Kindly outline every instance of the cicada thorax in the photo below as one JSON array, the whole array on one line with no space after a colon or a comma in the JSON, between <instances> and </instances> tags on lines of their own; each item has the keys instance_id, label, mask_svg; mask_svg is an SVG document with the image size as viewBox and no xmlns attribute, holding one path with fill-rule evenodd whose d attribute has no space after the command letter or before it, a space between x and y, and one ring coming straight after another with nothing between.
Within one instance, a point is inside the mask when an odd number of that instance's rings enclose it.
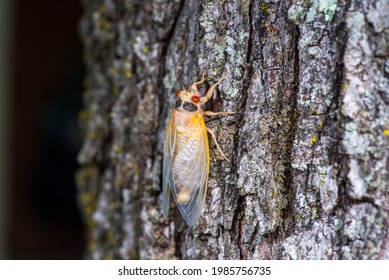
<instances>
[{"instance_id":1,"label":"cicada thorax","mask_svg":"<svg viewBox=\"0 0 389 280\"><path fill-rule=\"evenodd\" d=\"M177 109L182 107L182 100L180 99L178 99L175 104L175 108Z\"/></svg>"},{"instance_id":2,"label":"cicada thorax","mask_svg":"<svg viewBox=\"0 0 389 280\"><path fill-rule=\"evenodd\" d=\"M198 109L197 105L194 104L189 102L185 101L182 106L183 108L184 109L189 112L194 112L198 111Z\"/></svg>"},{"instance_id":3,"label":"cicada thorax","mask_svg":"<svg viewBox=\"0 0 389 280\"><path fill-rule=\"evenodd\" d=\"M186 89L188 90L177 91L175 96L179 99L176 101L175 108L178 109L180 109L179 108L188 112L192 112L201 111L201 107L200 103L201 99L197 90L191 89Z\"/></svg>"},{"instance_id":4,"label":"cicada thorax","mask_svg":"<svg viewBox=\"0 0 389 280\"><path fill-rule=\"evenodd\" d=\"M177 109L182 109L188 112L197 112L199 109L197 105L193 103L187 101L183 101L180 99L179 98L176 102L175 107Z\"/></svg>"}]
</instances>

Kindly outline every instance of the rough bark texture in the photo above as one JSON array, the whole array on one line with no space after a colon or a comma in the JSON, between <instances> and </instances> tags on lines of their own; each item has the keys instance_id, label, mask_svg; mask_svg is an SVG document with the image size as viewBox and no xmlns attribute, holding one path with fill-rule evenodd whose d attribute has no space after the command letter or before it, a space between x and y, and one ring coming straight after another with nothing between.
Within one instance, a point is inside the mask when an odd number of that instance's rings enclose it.
<instances>
[{"instance_id":1,"label":"rough bark texture","mask_svg":"<svg viewBox=\"0 0 389 280\"><path fill-rule=\"evenodd\" d=\"M84 98L86 109L79 115L85 134L85 141L78 158L82 167L76 176L81 204L88 227L88 258L145 259L389 259L389 161L389 0L321 0L261 1L105 0L95 1L84 0L85 14L79 26L85 46L85 59L88 69ZM181 88L180 79L185 86L198 79L204 70L210 83L214 83L224 72L229 74L207 107L216 111L237 111L237 115L216 117L206 122L215 131L222 148L232 162L222 161L215 147L211 142L211 168L206 206L198 227L188 228L176 209L172 208L169 221L164 221L160 212L161 196L161 166L164 132L175 98L174 92Z\"/></svg>"}]
</instances>

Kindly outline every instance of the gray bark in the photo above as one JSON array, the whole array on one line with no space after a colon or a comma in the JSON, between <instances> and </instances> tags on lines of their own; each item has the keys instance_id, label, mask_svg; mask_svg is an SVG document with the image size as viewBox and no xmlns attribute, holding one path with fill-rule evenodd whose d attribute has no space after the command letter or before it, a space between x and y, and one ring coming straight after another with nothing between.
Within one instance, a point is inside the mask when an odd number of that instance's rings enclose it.
<instances>
[{"instance_id":1,"label":"gray bark","mask_svg":"<svg viewBox=\"0 0 389 280\"><path fill-rule=\"evenodd\" d=\"M389 7L389 0L236 1L129 0L117 1L110 0L92 1L84 0L85 14L80 24L88 73L85 82L85 110L79 114L85 133L85 141L78 158L82 167L77 174L80 202L88 229L87 258L151 259L389 259L388 227L389 185ZM176 209L172 210L168 221L164 221L160 212L161 196L161 175L164 131L175 100L175 90L181 89L180 80L187 86L199 78L203 71L211 85L225 72L230 75L219 87L208 108L215 111L237 111L237 115L216 117L205 123L216 132L219 143L232 162L224 162L211 141L211 167L206 205L199 226L187 227Z\"/></svg>"}]
</instances>

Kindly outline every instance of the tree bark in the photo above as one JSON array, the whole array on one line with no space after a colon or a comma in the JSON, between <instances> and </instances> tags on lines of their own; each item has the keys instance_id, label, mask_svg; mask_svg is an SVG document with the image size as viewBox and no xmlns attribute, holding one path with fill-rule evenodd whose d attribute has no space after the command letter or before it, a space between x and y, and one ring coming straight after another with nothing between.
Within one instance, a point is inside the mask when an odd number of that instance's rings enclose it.
<instances>
[{"instance_id":1,"label":"tree bark","mask_svg":"<svg viewBox=\"0 0 389 280\"><path fill-rule=\"evenodd\" d=\"M84 0L85 14L80 23L81 36L85 46L85 59L88 71L85 81L85 110L80 113L80 121L85 133L85 140L78 159L82 166L76 176L80 200L88 230L87 258L100 259L383 259L389 259L389 162L389 0L240 1L236 0L213 1L153 0L92 1ZM215 117L206 121L207 126L213 129L222 148L232 162L223 161L211 140L211 162L206 205L198 226L191 228L186 225L173 204L168 221L163 220L161 212L161 176L164 132L175 101L175 91L199 79L203 71L210 85L227 72L229 77L222 82L207 108L216 111L237 111L236 115Z\"/></svg>"}]
</instances>

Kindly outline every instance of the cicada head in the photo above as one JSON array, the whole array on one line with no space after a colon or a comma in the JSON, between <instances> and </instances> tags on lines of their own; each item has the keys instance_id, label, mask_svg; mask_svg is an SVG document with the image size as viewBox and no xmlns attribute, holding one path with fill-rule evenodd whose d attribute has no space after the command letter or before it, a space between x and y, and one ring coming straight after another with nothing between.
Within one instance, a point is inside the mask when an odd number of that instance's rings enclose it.
<instances>
[{"instance_id":1,"label":"cicada head","mask_svg":"<svg viewBox=\"0 0 389 280\"><path fill-rule=\"evenodd\" d=\"M201 98L198 91L196 89L190 88L188 89L178 90L176 93L177 100L175 105L176 109L180 109L184 110L188 112L194 112L199 111L201 110L201 106L200 102Z\"/></svg>"}]
</instances>

